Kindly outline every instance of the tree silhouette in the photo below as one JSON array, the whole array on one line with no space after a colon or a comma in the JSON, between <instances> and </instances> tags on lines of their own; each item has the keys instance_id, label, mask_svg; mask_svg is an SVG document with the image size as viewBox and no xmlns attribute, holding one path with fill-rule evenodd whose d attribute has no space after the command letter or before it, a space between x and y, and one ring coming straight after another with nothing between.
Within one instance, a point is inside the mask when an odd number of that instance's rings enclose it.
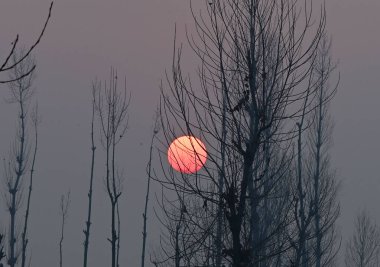
<instances>
[{"instance_id":1,"label":"tree silhouette","mask_svg":"<svg viewBox=\"0 0 380 267\"><path fill-rule=\"evenodd\" d=\"M70 191L69 191L65 194L67 195L61 195L60 203L60 207L61 227L60 231L59 250L59 266L62 267L63 265L63 248L64 234L65 226L67 222L68 214L70 203Z\"/></svg>"},{"instance_id":2,"label":"tree silhouette","mask_svg":"<svg viewBox=\"0 0 380 267\"><path fill-rule=\"evenodd\" d=\"M366 211L361 211L357 216L355 223L355 227L353 235L349 240L346 247L345 262L345 267L364 267L377 266L379 265L380 245L380 230L376 224Z\"/></svg>"},{"instance_id":3,"label":"tree silhouette","mask_svg":"<svg viewBox=\"0 0 380 267\"><path fill-rule=\"evenodd\" d=\"M106 189L111 206L111 237L107 239L111 244L111 266L116 267L119 265L118 261L119 257L120 241L120 220L118 204L122 191L122 174L117 167L117 146L125 134L127 129L128 109L130 98L127 94L125 81L124 86L124 90L119 91L117 73L112 67L108 86L105 82L104 89L100 83L96 84L94 92L95 96L95 109L100 126L101 140L106 158L105 166L106 164L105 179Z\"/></svg>"},{"instance_id":4,"label":"tree silhouette","mask_svg":"<svg viewBox=\"0 0 380 267\"><path fill-rule=\"evenodd\" d=\"M145 199L145 203L143 215L143 230L142 235L143 235L141 263L141 267L145 267L145 252L146 248L147 228L147 220L148 206L150 190L150 185L152 177L152 163L153 149L154 141L159 131L159 115L158 110L155 115L155 120L153 130L149 153L149 158L147 168L147 187Z\"/></svg>"},{"instance_id":5,"label":"tree silhouette","mask_svg":"<svg viewBox=\"0 0 380 267\"><path fill-rule=\"evenodd\" d=\"M33 185L33 181L35 169L35 165L37 156L38 144L38 125L40 122L38 111L38 106L36 106L32 114L31 118L33 123L34 131L34 145L31 164L30 173L29 185L28 189L27 202L24 220L24 224L22 234L21 232L22 242L22 251L21 266L24 267L26 266L26 264L27 246L29 242L28 233L28 225L30 212L31 202L32 189Z\"/></svg>"},{"instance_id":6,"label":"tree silhouette","mask_svg":"<svg viewBox=\"0 0 380 267\"><path fill-rule=\"evenodd\" d=\"M94 138L94 123L95 117L96 91L97 87L96 83L93 83L92 88L92 109L91 130L91 134L90 132L91 140L91 160L90 175L90 179L88 197L88 205L87 216L86 227L83 231L83 232L85 236L85 240L83 244L84 246L84 258L83 267L87 267L88 253L89 246L90 230L92 222L91 223L92 207L93 185L94 172L95 160L95 152L96 148Z\"/></svg>"},{"instance_id":7,"label":"tree silhouette","mask_svg":"<svg viewBox=\"0 0 380 267\"><path fill-rule=\"evenodd\" d=\"M305 98L304 108L308 102L315 106L308 114L304 114L296 124L298 129L297 146L297 160L295 164L296 175L293 192L294 203L293 207L295 220L294 229L295 234L290 242L294 250L291 263L296 266L309 266L313 264L317 266L332 266L337 252L336 242L338 237L335 224L340 212L339 204L336 198L339 184L336 180L333 169L329 160L329 150L331 146L332 128L333 124L329 111L330 101L336 92L338 81L333 88L329 86L330 78L335 68L330 55L330 42L325 35L320 43L317 56L313 65L309 81L316 93Z\"/></svg>"},{"instance_id":8,"label":"tree silhouette","mask_svg":"<svg viewBox=\"0 0 380 267\"><path fill-rule=\"evenodd\" d=\"M176 173L163 167L163 174L155 177L168 192L173 191L178 205L171 204L174 200L165 201L164 213L173 219L163 223L169 231L168 240L175 240L176 236L170 221L178 222L180 217L190 233L182 233L183 239L181 264L195 266L210 253L215 260L214 266L229 265L233 267L272 265L280 266L288 256L285 252L290 250L289 232L294 222L294 216L288 212L295 202L290 196L294 172L292 168L294 157L292 147L299 131L293 123L305 114L313 112L316 108L312 101L305 102L305 98L315 99L318 94L317 88L311 81L313 66L317 59L319 46L325 31L325 10L322 4L319 14L314 14L311 1L300 2L296 1L225 0L206 3L205 12L198 15L192 8L196 37L187 32L189 44L201 62L198 71L199 80L195 86L190 76L184 76L181 65L182 45L177 49L175 44L171 74L167 72L167 82L162 86L161 113L163 133L161 138L164 148L177 136L186 134L199 137L207 146L208 160L204 169L194 174ZM200 216L200 208L206 202L210 210L206 215ZM166 259L174 259L177 252L175 248ZM180 216L185 202L186 216ZM162 156L166 153L163 147ZM168 264L163 258L162 263Z\"/></svg>"},{"instance_id":9,"label":"tree silhouette","mask_svg":"<svg viewBox=\"0 0 380 267\"><path fill-rule=\"evenodd\" d=\"M33 93L32 83L33 79L33 73L36 67L34 60L32 57L32 53L41 40L45 32L51 17L53 2L51 2L46 20L37 39L28 49L24 50L18 49L19 35L12 41L10 50L3 61L0 65L0 75L7 75L9 78L0 78L0 84L8 84L11 92L10 102L17 103L20 107L18 120L19 124L17 131L16 138L12 147L10 158L5 165L4 174L9 196L7 200L7 205L10 216L9 245L8 264L13 267L17 262L19 252L16 252L16 231L15 227L16 221L16 214L19 207L21 197L18 193L23 183L28 160L27 127L27 111L29 103L29 99ZM35 117L32 118L35 129L35 141L30 173L30 177L24 223L21 235L22 240L21 249L22 256L21 267L26 266L26 257L28 241L28 222L30 210L33 177L37 148L37 131L38 117L36 112ZM2 246L1 253L1 258L5 257Z\"/></svg>"},{"instance_id":10,"label":"tree silhouette","mask_svg":"<svg viewBox=\"0 0 380 267\"><path fill-rule=\"evenodd\" d=\"M25 266L25 260L28 241L27 234L27 230L30 207L33 177L37 147L37 128L38 120L36 112L30 117L29 113L30 103L35 90L33 86L34 73L30 73L29 75L22 77L25 73L35 65L35 61L30 54L25 59L25 51L13 52L12 63L20 62L12 67L8 85L11 96L7 99L9 103L16 104L18 108L17 120L18 124L16 131L15 139L12 143L9 158L4 165L4 171L5 183L7 190L7 207L10 219L9 236L8 264L13 267L17 264L20 251L22 254L22 266ZM17 213L21 205L22 193L22 187L25 182L28 168L30 168L30 176L23 230L21 234L21 251L17 250L18 236L16 230L16 226L18 222ZM35 135L33 146L34 146L32 157L30 157L29 128L30 118L33 124ZM18 59L23 58L22 62Z\"/></svg>"}]
</instances>

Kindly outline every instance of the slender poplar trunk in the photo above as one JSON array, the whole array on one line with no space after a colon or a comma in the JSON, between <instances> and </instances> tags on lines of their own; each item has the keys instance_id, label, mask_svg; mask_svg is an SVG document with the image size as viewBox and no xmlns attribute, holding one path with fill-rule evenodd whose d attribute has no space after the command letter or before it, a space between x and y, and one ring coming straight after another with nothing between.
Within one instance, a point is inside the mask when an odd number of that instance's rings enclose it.
<instances>
[{"instance_id":1,"label":"slender poplar trunk","mask_svg":"<svg viewBox=\"0 0 380 267\"><path fill-rule=\"evenodd\" d=\"M60 206L61 210L61 232L59 244L59 266L62 267L63 265L63 246L64 234L64 230L68 214L68 211L70 203L70 191L68 191L65 198L65 195L62 195L61 198Z\"/></svg>"},{"instance_id":2,"label":"slender poplar trunk","mask_svg":"<svg viewBox=\"0 0 380 267\"><path fill-rule=\"evenodd\" d=\"M16 179L14 184L9 188L9 192L11 195L11 206L9 210L11 216L11 220L10 239L9 244L10 242L10 257L7 263L12 267L16 266L17 258L15 249L16 241L16 231L15 227L16 221L16 201L22 176L23 176L24 172L25 150L25 118L24 101L23 90L19 89L19 98L20 116L19 114L20 122L19 150L16 153L16 160L17 164L16 171Z\"/></svg>"},{"instance_id":3,"label":"slender poplar trunk","mask_svg":"<svg viewBox=\"0 0 380 267\"><path fill-rule=\"evenodd\" d=\"M319 188L321 181L321 172L322 158L323 132L323 125L325 118L323 112L325 104L324 101L324 94L326 75L326 68L325 55L322 55L321 60L320 81L319 88L318 111L317 120L316 153L315 151L316 156L315 160L316 166L314 180L314 204L315 220L316 242L316 251L315 249L316 257L316 267L321 267L322 255L322 240L323 234L321 230L320 218L321 214L319 201L321 192ZM326 49L324 42L323 44L323 49ZM326 51L322 51L325 53ZM325 40L322 41L325 42Z\"/></svg>"},{"instance_id":4,"label":"slender poplar trunk","mask_svg":"<svg viewBox=\"0 0 380 267\"><path fill-rule=\"evenodd\" d=\"M141 267L145 267L145 249L146 245L147 229L147 212L149 197L150 188L151 174L152 155L153 145L154 139L157 132L157 130L155 126L150 146L149 156L148 167L148 178L146 194L145 200L145 204L143 216L143 234L142 232L143 238L142 252L141 261Z\"/></svg>"},{"instance_id":5,"label":"slender poplar trunk","mask_svg":"<svg viewBox=\"0 0 380 267\"><path fill-rule=\"evenodd\" d=\"M61 235L59 243L59 266L62 267L63 265L63 248L64 232L64 218L62 218L61 233Z\"/></svg>"},{"instance_id":6,"label":"slender poplar trunk","mask_svg":"<svg viewBox=\"0 0 380 267\"><path fill-rule=\"evenodd\" d=\"M30 178L28 191L27 204L24 222L24 226L22 234L22 259L21 266L24 267L26 266L26 251L28 242L27 233L28 222L30 209L31 199L32 188L33 184L33 180L34 170L37 152L38 144L38 132L37 127L38 121L38 117L37 110L35 116L35 121L34 125L35 129L35 142L34 147L33 156L30 173Z\"/></svg>"},{"instance_id":7,"label":"slender poplar trunk","mask_svg":"<svg viewBox=\"0 0 380 267\"><path fill-rule=\"evenodd\" d=\"M94 97L93 102L92 112L91 129L91 161L90 182L89 190L88 195L88 211L86 225L86 229L83 231L85 235L84 248L84 258L83 267L87 267L88 255L89 243L90 231L91 223L92 205L93 183L94 172L95 156L95 152L96 148L94 142L94 127L95 105L95 96L92 97ZM95 94L95 92L92 93Z\"/></svg>"},{"instance_id":8,"label":"slender poplar trunk","mask_svg":"<svg viewBox=\"0 0 380 267\"><path fill-rule=\"evenodd\" d=\"M114 200L111 205L111 214L112 218L111 227L111 232L112 238L111 236L111 241L112 263L111 267L116 267L116 239L117 237L115 224L116 224L115 220L116 210L116 203Z\"/></svg>"},{"instance_id":9,"label":"slender poplar trunk","mask_svg":"<svg viewBox=\"0 0 380 267\"><path fill-rule=\"evenodd\" d=\"M321 87L319 97L318 116L317 120L318 120L317 132L316 155L316 167L314 181L314 204L315 220L316 242L316 267L321 267L322 250L321 245L322 247L322 235L320 227L320 218L319 201L320 189L319 191L320 175L321 156L322 138L322 132L323 110L323 92ZM323 72L322 74L322 82L323 80Z\"/></svg>"},{"instance_id":10,"label":"slender poplar trunk","mask_svg":"<svg viewBox=\"0 0 380 267\"><path fill-rule=\"evenodd\" d=\"M302 121L301 124L298 124L298 133L297 148L298 152L297 159L298 163L297 168L298 179L297 188L299 197L300 209L299 213L300 221L299 238L298 242L299 244L297 250L296 260L296 264L298 264L301 266L306 267L306 231L305 220L304 193L302 179L302 125ZM303 122L303 117L302 120Z\"/></svg>"},{"instance_id":11,"label":"slender poplar trunk","mask_svg":"<svg viewBox=\"0 0 380 267\"><path fill-rule=\"evenodd\" d=\"M117 237L116 260L116 266L119 267L119 263L120 247L120 236L121 224L119 208L119 203L118 201L116 205L117 219Z\"/></svg>"}]
</instances>

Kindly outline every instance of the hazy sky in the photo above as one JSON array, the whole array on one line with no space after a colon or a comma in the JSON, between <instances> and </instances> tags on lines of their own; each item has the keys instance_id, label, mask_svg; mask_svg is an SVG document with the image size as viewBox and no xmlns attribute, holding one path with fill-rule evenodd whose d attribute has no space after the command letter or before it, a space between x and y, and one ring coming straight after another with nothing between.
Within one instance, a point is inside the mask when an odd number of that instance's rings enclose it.
<instances>
[{"instance_id":1,"label":"hazy sky","mask_svg":"<svg viewBox=\"0 0 380 267\"><path fill-rule=\"evenodd\" d=\"M148 157L149 144L153 114L159 98L159 85L166 69L170 69L174 27L175 22L181 40L186 24L191 25L188 0L57 0L54 5L52 19L42 40L35 53L38 66L35 83L42 120L40 128L40 143L37 161L30 222L30 243L33 266L58 266L59 210L59 196L70 188L72 200L64 243L65 266L78 266L82 264L84 222L87 209L87 197L90 157L90 141L89 136L91 111L90 96L91 83L94 78L107 79L111 66L118 68L119 76L126 75L128 89L132 94L129 129L126 137L120 147L119 165L125 170L124 194L121 200L122 246L121 266L138 266L140 261L142 218L146 181L145 168ZM332 114L335 120L334 145L331 151L338 178L343 182L339 197L341 204L341 216L339 221L344 239L351 233L354 216L359 209L366 207L380 224L380 176L379 172L380 152L380 89L379 85L380 69L380 0L328 0L328 32L333 36L333 57L338 60L341 79L338 93L332 104ZM4 57L17 33L20 34L20 44L29 45L35 40L47 15L49 0L0 0L0 58ZM109 206L102 181L103 163L99 155L97 161L94 202L93 226L90 244L89 266L109 266L109 243L105 240L109 235ZM3 100L8 94L7 87L0 86L0 158L6 158L15 128L16 111ZM150 252L158 235L157 224L151 208L147 248ZM196 63L189 48L185 46L185 58L190 67ZM6 227L8 222L4 218L5 207L1 201L1 227ZM201 6L202 0L194 0L195 6Z\"/></svg>"}]
</instances>

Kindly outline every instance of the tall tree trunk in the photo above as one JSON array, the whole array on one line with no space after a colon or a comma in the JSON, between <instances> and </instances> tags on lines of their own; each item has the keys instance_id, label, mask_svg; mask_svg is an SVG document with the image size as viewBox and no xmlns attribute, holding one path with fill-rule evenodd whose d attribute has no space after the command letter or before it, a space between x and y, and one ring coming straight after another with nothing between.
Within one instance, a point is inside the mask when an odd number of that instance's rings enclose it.
<instances>
[{"instance_id":1,"label":"tall tree trunk","mask_svg":"<svg viewBox=\"0 0 380 267\"><path fill-rule=\"evenodd\" d=\"M95 88L93 88L92 114L91 125L91 161L90 178L90 182L88 196L88 209L86 225L86 229L84 230L83 231L85 236L84 247L84 256L83 267L87 267L88 255L89 244L90 230L91 225L92 205L93 183L94 172L95 156L95 151L96 149L94 141L94 128L95 106Z\"/></svg>"},{"instance_id":2,"label":"tall tree trunk","mask_svg":"<svg viewBox=\"0 0 380 267\"><path fill-rule=\"evenodd\" d=\"M70 203L70 191L68 191L66 195L67 196L63 195L61 197L60 207L61 215L61 230L59 244L59 266L62 267L63 265L63 249L64 231L66 222L68 214L68 211Z\"/></svg>"},{"instance_id":3,"label":"tall tree trunk","mask_svg":"<svg viewBox=\"0 0 380 267\"><path fill-rule=\"evenodd\" d=\"M29 215L30 211L31 197L33 182L34 169L35 165L37 152L38 144L38 113L37 106L35 112L35 116L33 119L34 123L35 133L34 147L33 156L30 173L29 187L28 190L27 205L25 215L23 231L21 237L22 235L22 259L21 266L24 267L26 266L26 253L28 242L27 233Z\"/></svg>"},{"instance_id":4,"label":"tall tree trunk","mask_svg":"<svg viewBox=\"0 0 380 267\"><path fill-rule=\"evenodd\" d=\"M17 165L15 175L16 173L16 178L14 183L9 190L9 192L11 195L11 206L9 210L11 217L10 242L10 257L8 263L11 267L15 266L17 262L17 258L15 249L16 241L16 224L16 213L17 209L16 205L16 201L22 177L24 173L25 166L25 151L26 133L25 116L26 116L24 108L24 91L20 84L19 97L19 102L18 100L20 111L19 117L20 119L20 125L19 147L16 153L16 161Z\"/></svg>"},{"instance_id":5,"label":"tall tree trunk","mask_svg":"<svg viewBox=\"0 0 380 267\"><path fill-rule=\"evenodd\" d=\"M323 232L322 234L320 219L321 215L319 203L320 195L321 193L319 188L321 181L321 176L322 156L322 150L324 129L323 125L326 119L324 115L325 101L326 89L326 80L328 76L326 76L326 71L331 71L330 62L328 58L326 63L326 57L328 57L329 47L327 43L327 39L323 39L321 46L321 63L319 76L320 82L318 90L318 103L317 124L317 128L315 160L316 168L315 166L314 187L314 204L315 220L316 242L316 267L321 267L322 255L322 244Z\"/></svg>"},{"instance_id":6,"label":"tall tree trunk","mask_svg":"<svg viewBox=\"0 0 380 267\"><path fill-rule=\"evenodd\" d=\"M155 126L154 128L150 146L149 155L149 159L147 169L148 179L147 184L147 188L146 193L144 210L143 217L143 233L142 231L143 239L142 250L141 263L141 267L145 267L145 252L147 233L147 218L148 206L150 187L151 176L152 160L153 143L156 135L158 133L157 124L158 117L157 117L155 122Z\"/></svg>"},{"instance_id":7,"label":"tall tree trunk","mask_svg":"<svg viewBox=\"0 0 380 267\"><path fill-rule=\"evenodd\" d=\"M322 235L320 223L319 197L320 193L319 187L320 181L321 150L322 142L322 135L323 107L323 92L321 87L319 98L318 114L317 123L318 123L317 130L316 156L315 162L316 164L315 174L314 181L314 203L315 221L316 243L316 267L321 267L322 249L321 250L322 242Z\"/></svg>"}]
</instances>

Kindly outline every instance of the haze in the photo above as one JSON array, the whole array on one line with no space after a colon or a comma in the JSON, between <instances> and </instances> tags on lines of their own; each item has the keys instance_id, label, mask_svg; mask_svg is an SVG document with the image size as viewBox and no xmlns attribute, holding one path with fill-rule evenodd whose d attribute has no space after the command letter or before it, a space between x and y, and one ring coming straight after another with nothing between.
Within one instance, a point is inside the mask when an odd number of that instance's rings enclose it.
<instances>
[{"instance_id":1,"label":"haze","mask_svg":"<svg viewBox=\"0 0 380 267\"><path fill-rule=\"evenodd\" d=\"M147 164L154 112L159 100L159 85L171 63L172 57L174 24L177 24L178 39L185 43L184 31L187 24L191 31L192 20L188 0L70 0L58 1L54 5L52 19L44 36L35 53L37 67L35 84L42 121L40 128L40 142L30 221L30 243L33 266L58 266L59 212L59 200L62 193L71 190L71 204L64 243L66 266L78 266L82 261L85 215L87 207L87 197L90 162L91 83L94 78L107 79L111 65L117 69L119 76L127 76L127 88L132 94L129 129L119 151L125 173L124 191L121 201L122 234L121 239L121 266L138 266L140 261L142 220L146 181L145 169ZM380 148L379 74L380 70L380 2L376 0L332 0L327 3L328 32L333 38L332 57L339 60L338 68L342 76L338 93L331 106L335 123L332 159L342 184L339 197L341 204L341 215L339 221L344 242L352 232L354 216L364 206L380 224L378 205L380 198L379 152ZM0 57L5 56L16 34L20 34L20 44L27 46L34 41L47 14L49 0L24 1L18 0L11 1L5 0L0 3ZM89 260L89 266L105 266L109 265L108 218L109 204L104 192L102 177L104 171L101 158L97 157L93 222ZM6 86L0 86L0 157L6 159L16 124L14 108L3 100L8 94ZM158 239L158 224L151 207L155 205L152 193L148 230L148 258ZM192 55L189 47L184 45L184 60L187 66L196 68L196 61ZM1 217L4 218L5 207L1 202ZM194 0L194 5L198 7L202 1ZM2 219L3 229L8 223ZM153 191L159 187L154 184Z\"/></svg>"}]
</instances>

